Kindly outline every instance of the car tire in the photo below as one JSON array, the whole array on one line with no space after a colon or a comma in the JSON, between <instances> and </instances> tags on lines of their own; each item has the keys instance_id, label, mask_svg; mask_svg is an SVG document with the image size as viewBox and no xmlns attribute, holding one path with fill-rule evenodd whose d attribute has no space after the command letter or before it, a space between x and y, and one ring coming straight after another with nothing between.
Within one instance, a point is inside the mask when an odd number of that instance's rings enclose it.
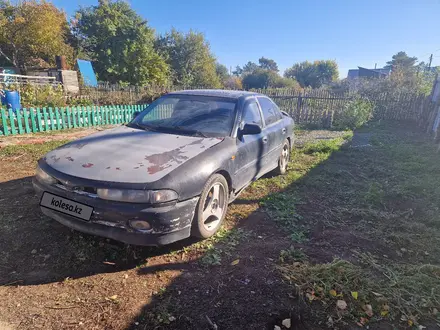
<instances>
[{"instance_id":1,"label":"car tire","mask_svg":"<svg viewBox=\"0 0 440 330\"><path fill-rule=\"evenodd\" d=\"M226 214L228 206L229 194L228 184L224 176L218 174L214 174L207 181L203 189L196 207L195 213L192 225L192 236L198 237L203 239L208 238L215 234L222 224Z\"/></svg>"},{"instance_id":2,"label":"car tire","mask_svg":"<svg viewBox=\"0 0 440 330\"><path fill-rule=\"evenodd\" d=\"M290 160L291 153L291 149L289 140L285 138L278 161L278 166L275 170L276 175L284 175L287 171L288 164Z\"/></svg>"}]
</instances>

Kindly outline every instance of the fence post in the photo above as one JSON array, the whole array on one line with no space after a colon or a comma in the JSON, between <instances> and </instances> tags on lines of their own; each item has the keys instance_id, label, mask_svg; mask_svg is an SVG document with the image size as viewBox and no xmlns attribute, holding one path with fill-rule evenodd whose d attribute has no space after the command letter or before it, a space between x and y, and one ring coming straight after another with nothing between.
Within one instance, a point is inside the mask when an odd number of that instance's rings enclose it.
<instances>
[{"instance_id":1,"label":"fence post","mask_svg":"<svg viewBox=\"0 0 440 330\"><path fill-rule=\"evenodd\" d=\"M18 134L23 134L24 130L23 131L22 119L21 110L19 109L17 109L15 113L16 114L18 130Z\"/></svg>"},{"instance_id":2,"label":"fence post","mask_svg":"<svg viewBox=\"0 0 440 330\"><path fill-rule=\"evenodd\" d=\"M34 108L31 108L30 111L31 123L32 129L32 133L36 133L37 132L36 121L35 122L36 113Z\"/></svg>"},{"instance_id":3,"label":"fence post","mask_svg":"<svg viewBox=\"0 0 440 330\"><path fill-rule=\"evenodd\" d=\"M87 112L87 126L90 127L92 126L91 119L91 107L87 106L86 108Z\"/></svg>"},{"instance_id":4,"label":"fence post","mask_svg":"<svg viewBox=\"0 0 440 330\"><path fill-rule=\"evenodd\" d=\"M50 128L52 131L55 130L55 122L54 117L53 110L50 106L49 108L49 112L50 124Z\"/></svg>"},{"instance_id":5,"label":"fence post","mask_svg":"<svg viewBox=\"0 0 440 330\"><path fill-rule=\"evenodd\" d=\"M25 131L26 133L30 133L31 132L29 124L29 114L28 109L27 111L24 107L23 109L23 115L25 127Z\"/></svg>"},{"instance_id":6,"label":"fence post","mask_svg":"<svg viewBox=\"0 0 440 330\"><path fill-rule=\"evenodd\" d=\"M11 129L11 133L12 135L16 135L17 133L15 126L15 115L13 111L11 110L13 109L10 109L8 110L9 114L9 118Z\"/></svg>"},{"instance_id":7,"label":"fence post","mask_svg":"<svg viewBox=\"0 0 440 330\"><path fill-rule=\"evenodd\" d=\"M71 111L69 107L67 107L66 110L67 121L67 125L69 129L72 128L71 121Z\"/></svg>"},{"instance_id":8,"label":"fence post","mask_svg":"<svg viewBox=\"0 0 440 330\"><path fill-rule=\"evenodd\" d=\"M44 127L42 118L42 114L40 109L39 106L36 110L37 119L38 129L39 132L43 132L44 131Z\"/></svg>"},{"instance_id":9,"label":"fence post","mask_svg":"<svg viewBox=\"0 0 440 330\"><path fill-rule=\"evenodd\" d=\"M54 109L56 121L56 128L55 128L56 130L60 130L60 117L59 110L56 106Z\"/></svg>"},{"instance_id":10,"label":"fence post","mask_svg":"<svg viewBox=\"0 0 440 330\"><path fill-rule=\"evenodd\" d=\"M3 135L8 136L9 134L9 132L7 118L6 114L5 109L1 108L1 118L3 129Z\"/></svg>"}]
</instances>

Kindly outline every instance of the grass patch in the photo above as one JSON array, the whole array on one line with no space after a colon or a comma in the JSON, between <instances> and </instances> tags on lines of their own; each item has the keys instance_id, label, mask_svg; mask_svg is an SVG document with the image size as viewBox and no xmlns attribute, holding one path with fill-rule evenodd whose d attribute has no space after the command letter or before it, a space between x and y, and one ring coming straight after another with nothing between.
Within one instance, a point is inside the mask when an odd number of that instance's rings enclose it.
<instances>
[{"instance_id":1,"label":"grass patch","mask_svg":"<svg viewBox=\"0 0 440 330\"><path fill-rule=\"evenodd\" d=\"M237 245L244 240L248 239L252 232L240 228L236 228L229 230L222 227L214 236L204 241L198 243L192 248L195 248L204 251L203 255L199 260L200 263L205 266L211 266L222 265L223 258L230 258Z\"/></svg>"},{"instance_id":2,"label":"grass patch","mask_svg":"<svg viewBox=\"0 0 440 330\"><path fill-rule=\"evenodd\" d=\"M34 144L12 145L8 145L0 149L0 157L14 157L22 155L26 155L34 160L38 159L48 152L70 141L71 140L57 140L53 141L49 141L41 144Z\"/></svg>"},{"instance_id":3,"label":"grass patch","mask_svg":"<svg viewBox=\"0 0 440 330\"><path fill-rule=\"evenodd\" d=\"M295 149L292 153L292 159L289 165L289 169L286 175L260 179L251 186L250 191L254 196L258 194L261 198L260 204L274 221L278 223L289 235L294 242L299 243L304 243L308 239L309 225L303 221L303 217L296 211L297 205L303 203L301 198L296 192L295 187L295 183L302 179L314 168L329 157L334 152L340 149L347 139L353 135L347 132L346 137L320 141L312 143L308 143L301 149Z\"/></svg>"},{"instance_id":4,"label":"grass patch","mask_svg":"<svg viewBox=\"0 0 440 330\"><path fill-rule=\"evenodd\" d=\"M338 149L339 141L322 141L307 145L297 153L291 165L292 170L308 172L294 187L287 185L282 193L267 197L265 204L273 218L292 233L296 227L301 233L321 222L325 228L338 233L338 237L325 237L316 245L311 245L303 251L313 251L314 255L329 251L340 258L328 263L313 260L300 262L293 256L295 252L282 252L281 269L286 279L298 289L307 306L312 306L311 312L321 324L327 322L329 327L340 327L373 324L385 320L400 327L423 326L429 327L439 322L440 292L440 154L436 152L436 147L421 133L414 132L411 127L396 126L387 122L379 125L371 125L362 131L371 133L371 148L345 148L331 157L328 156ZM299 202L304 203L305 214L300 212ZM303 217L295 216L299 212Z\"/></svg>"}]
</instances>

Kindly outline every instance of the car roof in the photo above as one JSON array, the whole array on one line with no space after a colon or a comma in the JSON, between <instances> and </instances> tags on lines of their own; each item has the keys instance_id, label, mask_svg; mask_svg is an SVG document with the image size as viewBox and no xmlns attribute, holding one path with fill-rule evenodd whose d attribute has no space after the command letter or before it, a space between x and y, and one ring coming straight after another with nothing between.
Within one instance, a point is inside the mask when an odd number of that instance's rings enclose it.
<instances>
[{"instance_id":1,"label":"car roof","mask_svg":"<svg viewBox=\"0 0 440 330\"><path fill-rule=\"evenodd\" d=\"M237 99L242 97L251 96L264 96L263 94L252 92L236 90L230 90L210 89L198 89L194 90L185 90L172 92L167 95L191 95L206 96L221 97Z\"/></svg>"}]
</instances>

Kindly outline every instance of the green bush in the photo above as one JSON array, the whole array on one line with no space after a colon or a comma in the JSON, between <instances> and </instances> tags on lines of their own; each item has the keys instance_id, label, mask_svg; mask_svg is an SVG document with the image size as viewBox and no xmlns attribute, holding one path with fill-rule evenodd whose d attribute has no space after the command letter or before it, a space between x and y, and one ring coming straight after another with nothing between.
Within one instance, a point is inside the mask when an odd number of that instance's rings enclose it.
<instances>
[{"instance_id":1,"label":"green bush","mask_svg":"<svg viewBox=\"0 0 440 330\"><path fill-rule=\"evenodd\" d=\"M54 86L50 85L40 85L27 83L25 84L10 84L3 86L0 85L0 89L11 90L16 90L20 93L21 104L23 108L38 107L62 107L66 105L66 101L63 90L62 85L58 85Z\"/></svg>"},{"instance_id":2,"label":"green bush","mask_svg":"<svg viewBox=\"0 0 440 330\"><path fill-rule=\"evenodd\" d=\"M369 101L365 99L357 98L347 103L342 111L335 116L334 123L335 128L344 130L353 129L357 128L361 126L371 119L373 112L373 104Z\"/></svg>"}]
</instances>

